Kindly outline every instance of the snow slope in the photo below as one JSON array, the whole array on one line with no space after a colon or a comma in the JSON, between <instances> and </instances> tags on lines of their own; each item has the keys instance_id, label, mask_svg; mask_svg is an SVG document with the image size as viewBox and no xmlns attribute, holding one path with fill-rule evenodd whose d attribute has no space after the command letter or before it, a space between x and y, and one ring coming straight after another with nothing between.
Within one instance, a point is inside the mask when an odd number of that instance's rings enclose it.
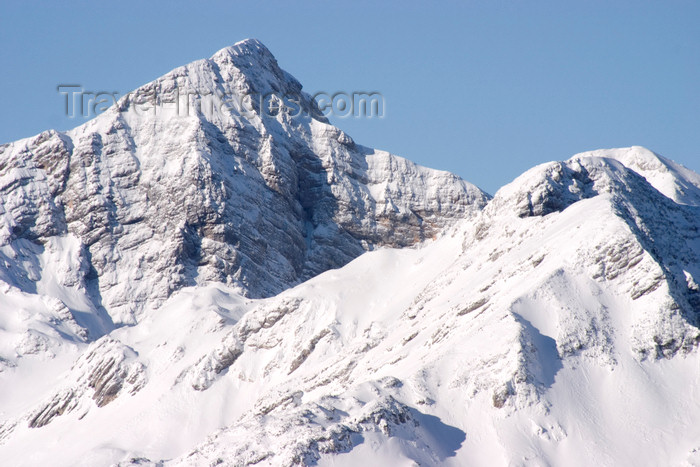
<instances>
[{"instance_id":1,"label":"snow slope","mask_svg":"<svg viewBox=\"0 0 700 467\"><path fill-rule=\"evenodd\" d=\"M674 203L637 174L612 158L578 157L572 161L539 165L499 191L483 212L418 249L384 249L366 254L342 268L330 271L268 299L248 299L220 283L182 289L137 325L118 329L86 348L68 348L62 375L53 360L33 363L52 380L28 398L12 393L28 386L29 374L8 374L3 410L8 416L0 453L14 465L42 465L50 458L54 465L214 465L358 465L413 465L695 465L700 404L695 396L699 383L697 343L699 220L697 207ZM90 385L107 361L119 368L102 383ZM105 403L103 386L120 386L112 400ZM39 415L47 421L41 428L30 428ZM72 394L71 404L63 406L65 393Z\"/></svg>"}]
</instances>

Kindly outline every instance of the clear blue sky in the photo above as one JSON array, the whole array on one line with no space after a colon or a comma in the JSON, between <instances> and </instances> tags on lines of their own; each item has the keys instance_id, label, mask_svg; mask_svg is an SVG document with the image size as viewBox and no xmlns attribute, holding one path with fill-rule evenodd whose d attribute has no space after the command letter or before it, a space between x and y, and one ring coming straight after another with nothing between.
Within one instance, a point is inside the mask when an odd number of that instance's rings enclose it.
<instances>
[{"instance_id":1,"label":"clear blue sky","mask_svg":"<svg viewBox=\"0 0 700 467\"><path fill-rule=\"evenodd\" d=\"M259 38L274 53L282 67L298 78L308 92L379 90L386 99L386 118L369 120L335 119L335 123L361 144L384 149L431 167L452 171L492 193L526 169L541 162L564 159L577 152L604 147L642 145L700 172L700 1L575 1L381 2L283 1L219 2L133 1L103 2L104 8L88 2L3 2L0 7L0 83L3 91L0 118L0 142L7 142L51 128L66 130L82 122L63 117L63 98L55 89L59 83L77 83L90 90L129 91L188 61L210 56L221 48L248 37Z\"/></svg>"}]
</instances>

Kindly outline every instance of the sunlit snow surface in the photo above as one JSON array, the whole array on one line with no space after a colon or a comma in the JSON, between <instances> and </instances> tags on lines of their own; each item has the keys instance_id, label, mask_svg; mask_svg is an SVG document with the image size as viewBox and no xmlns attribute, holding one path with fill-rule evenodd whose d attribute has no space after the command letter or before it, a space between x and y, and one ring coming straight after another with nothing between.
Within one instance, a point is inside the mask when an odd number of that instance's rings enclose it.
<instances>
[{"instance_id":1,"label":"sunlit snow surface","mask_svg":"<svg viewBox=\"0 0 700 467\"><path fill-rule=\"evenodd\" d=\"M252 301L219 284L183 289L135 326L118 329L91 345L70 337L32 338L21 329L37 329L53 312L50 300L5 286L2 309L14 306L15 314L3 313L4 345L24 339L22 356L8 360L0 377L4 437L0 455L11 465L101 465L166 461L166 465L243 464L247 463L340 465L433 464L458 465L676 465L696 461L700 406L695 393L700 387L693 304L693 280L682 290L668 277L676 267L697 278L697 258L676 255L686 249L698 255L697 230L697 207L676 205L612 159L577 159L593 178L580 184L588 190L602 190L545 216L521 215L522 195L537 196L549 181L567 185L563 163L538 166L499 192L478 219L458 226L418 249L384 249L366 254L341 269L329 271L276 297ZM112 401L98 408L93 387L80 381L96 366L79 357L95 347L100 360L119 352L124 375L136 369L135 385L126 380ZM28 428L29 421L66 388L76 403L41 428ZM630 222L644 223L649 233L672 220L671 238L657 240L653 256ZM624 202L653 218L625 219L620 210ZM51 277L41 280L43 290L61 296L69 293L50 288ZM624 182L633 188L623 199L616 190Z\"/></svg>"}]
</instances>

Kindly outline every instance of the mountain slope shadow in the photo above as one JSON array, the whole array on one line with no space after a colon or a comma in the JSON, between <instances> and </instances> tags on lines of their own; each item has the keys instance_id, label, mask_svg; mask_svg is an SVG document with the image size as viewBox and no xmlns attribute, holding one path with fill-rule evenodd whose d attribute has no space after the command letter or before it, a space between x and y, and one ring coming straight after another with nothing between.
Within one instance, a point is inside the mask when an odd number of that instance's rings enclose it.
<instances>
[{"instance_id":1,"label":"mountain slope shadow","mask_svg":"<svg viewBox=\"0 0 700 467\"><path fill-rule=\"evenodd\" d=\"M554 383L556 375L563 367L562 360L557 348L557 344L556 340L543 334L528 320L521 315L512 313L516 320L523 328L523 333L521 339L527 358L528 373L536 379L536 383L540 384L546 388L550 388Z\"/></svg>"}]
</instances>

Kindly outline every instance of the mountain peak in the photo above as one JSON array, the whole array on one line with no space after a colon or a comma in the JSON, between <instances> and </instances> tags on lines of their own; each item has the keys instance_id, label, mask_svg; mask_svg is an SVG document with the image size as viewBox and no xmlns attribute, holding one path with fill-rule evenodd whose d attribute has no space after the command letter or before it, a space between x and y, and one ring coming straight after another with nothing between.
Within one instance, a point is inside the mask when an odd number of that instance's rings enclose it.
<instances>
[{"instance_id":1,"label":"mountain peak","mask_svg":"<svg viewBox=\"0 0 700 467\"><path fill-rule=\"evenodd\" d=\"M278 99L286 100L293 99L301 109L300 115L327 122L310 96L302 91L302 85L292 75L281 69L272 53L257 39L247 39L219 50L208 59L200 59L174 69L160 77L138 88L122 98L110 114L114 117L116 113L126 114L148 123L154 119L188 116L207 120L237 117L250 121L267 115L263 107Z\"/></svg>"},{"instance_id":2,"label":"mountain peak","mask_svg":"<svg viewBox=\"0 0 700 467\"><path fill-rule=\"evenodd\" d=\"M246 39L227 47L221 49L212 55L209 61L219 66L232 66L241 71L245 70L247 71L256 70L259 74L263 69L278 77L286 77L279 67L275 57L267 48L263 43L256 39Z\"/></svg>"},{"instance_id":3,"label":"mountain peak","mask_svg":"<svg viewBox=\"0 0 700 467\"><path fill-rule=\"evenodd\" d=\"M635 146L627 148L604 149L579 153L567 160L543 163L525 172L509 184L499 189L487 209L491 212L514 214L520 217L541 216L564 210L573 203L605 193L616 194L621 198L644 196L650 200L660 196L660 203L665 197L679 204L700 206L700 176L686 168L643 147Z\"/></svg>"},{"instance_id":4,"label":"mountain peak","mask_svg":"<svg viewBox=\"0 0 700 467\"><path fill-rule=\"evenodd\" d=\"M211 59L197 60L139 88L108 113L64 134L50 133L0 148L0 201L5 210L0 213L0 241L19 254L24 241L46 244L71 236L77 258L70 283L78 283L92 294L82 306L85 315L103 307L106 325L135 323L145 308L155 308L180 288L211 281L224 283L251 297L267 297L327 270L340 267L367 250L383 246L407 247L438 235L441 229L483 208L489 196L452 174L423 168L395 156L356 145L345 133L314 116L266 113L257 99L271 93L299 96L302 107L313 110L313 98L301 92L301 83L279 67L271 53L258 40L250 39L218 51ZM34 257L33 272L0 265L0 275L26 291L34 291L40 276L41 253L31 249L22 253ZM237 105L224 105L227 98ZM102 331L93 326L93 336Z\"/></svg>"},{"instance_id":5,"label":"mountain peak","mask_svg":"<svg viewBox=\"0 0 700 467\"><path fill-rule=\"evenodd\" d=\"M691 205L700 206L700 176L687 168L648 149L640 146L622 148L602 149L584 152L574 155L570 160L580 160L584 158L597 157L616 160L643 177L657 190L677 203Z\"/></svg>"},{"instance_id":6,"label":"mountain peak","mask_svg":"<svg viewBox=\"0 0 700 467\"><path fill-rule=\"evenodd\" d=\"M212 57L213 58L221 54L227 54L237 56L260 56L273 57L272 53L269 50L262 42L254 38L246 38L248 39L241 40L230 46L225 47L216 52Z\"/></svg>"}]
</instances>

